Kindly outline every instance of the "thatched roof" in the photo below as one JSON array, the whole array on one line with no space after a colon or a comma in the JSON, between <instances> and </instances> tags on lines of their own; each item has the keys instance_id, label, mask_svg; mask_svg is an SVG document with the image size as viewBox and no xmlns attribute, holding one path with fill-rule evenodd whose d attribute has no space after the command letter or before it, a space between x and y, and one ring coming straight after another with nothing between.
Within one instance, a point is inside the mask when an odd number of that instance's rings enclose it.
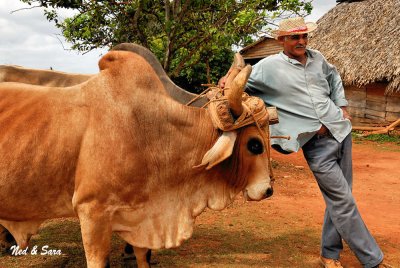
<instances>
[{"instance_id":1,"label":"thatched roof","mask_svg":"<svg viewBox=\"0 0 400 268\"><path fill-rule=\"evenodd\" d=\"M345 84L349 85L352 84L360 86L374 82L386 81L389 83L386 91L387 93L400 91L400 0L366 0L361 2L348 2L340 3L321 18L318 22L318 28L313 33L309 42L309 46L322 52L327 59L337 67Z\"/></svg>"}]
</instances>

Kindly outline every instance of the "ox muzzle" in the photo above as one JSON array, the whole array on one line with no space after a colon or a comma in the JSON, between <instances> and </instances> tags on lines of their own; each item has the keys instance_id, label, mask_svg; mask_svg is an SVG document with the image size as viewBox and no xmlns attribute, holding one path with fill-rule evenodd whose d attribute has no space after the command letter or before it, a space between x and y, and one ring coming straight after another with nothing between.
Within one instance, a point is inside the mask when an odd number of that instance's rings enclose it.
<instances>
[{"instance_id":1,"label":"ox muzzle","mask_svg":"<svg viewBox=\"0 0 400 268\"><path fill-rule=\"evenodd\" d=\"M246 201L260 201L260 200L268 198L272 196L274 191L273 190L273 184L274 180L273 179L269 179L267 180L266 180L248 185L243 191L243 194Z\"/></svg>"}]
</instances>

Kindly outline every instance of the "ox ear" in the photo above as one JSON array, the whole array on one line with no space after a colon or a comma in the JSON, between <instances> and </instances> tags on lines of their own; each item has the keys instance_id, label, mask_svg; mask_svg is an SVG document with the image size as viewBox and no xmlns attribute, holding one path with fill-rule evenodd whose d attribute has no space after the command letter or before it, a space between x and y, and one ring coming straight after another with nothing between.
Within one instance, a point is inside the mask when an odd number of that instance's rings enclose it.
<instances>
[{"instance_id":1,"label":"ox ear","mask_svg":"<svg viewBox=\"0 0 400 268\"><path fill-rule=\"evenodd\" d=\"M229 132L223 132L223 133L218 139L214 145L204 156L200 165L194 167L194 168L201 167L206 167L206 171L210 169L221 162L226 159L232 154L237 134L234 130Z\"/></svg>"}]
</instances>

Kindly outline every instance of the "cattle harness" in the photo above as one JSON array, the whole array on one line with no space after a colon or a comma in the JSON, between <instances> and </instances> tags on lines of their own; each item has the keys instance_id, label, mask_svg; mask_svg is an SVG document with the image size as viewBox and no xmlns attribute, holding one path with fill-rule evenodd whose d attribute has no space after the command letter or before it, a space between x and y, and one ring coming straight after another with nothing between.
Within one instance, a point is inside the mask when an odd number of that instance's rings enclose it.
<instances>
[{"instance_id":1,"label":"cattle harness","mask_svg":"<svg viewBox=\"0 0 400 268\"><path fill-rule=\"evenodd\" d=\"M268 159L268 163L270 178L273 179L273 174L270 153L270 138L284 138L288 139L291 137L281 136L270 136L269 131L269 125L278 123L278 116L275 107L266 107L262 99L253 96L249 96L246 92L242 94L242 99L243 113L237 118L231 113L227 96L227 92L231 89L227 88L222 88L214 86L210 86L200 94L185 105L189 106L197 100L205 97L209 100L200 108L207 108L214 127L225 132L236 130L252 124L256 125L266 147Z\"/></svg>"}]
</instances>

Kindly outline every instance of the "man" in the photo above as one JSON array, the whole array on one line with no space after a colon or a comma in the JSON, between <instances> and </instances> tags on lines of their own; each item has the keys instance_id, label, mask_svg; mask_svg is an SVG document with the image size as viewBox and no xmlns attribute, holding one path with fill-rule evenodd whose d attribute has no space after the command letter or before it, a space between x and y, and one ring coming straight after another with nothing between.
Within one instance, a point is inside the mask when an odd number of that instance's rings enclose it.
<instances>
[{"instance_id":1,"label":"man","mask_svg":"<svg viewBox=\"0 0 400 268\"><path fill-rule=\"evenodd\" d=\"M342 267L339 261L340 253L343 249L342 238L346 242L364 267L391 267L383 264L383 254L376 242L369 232L360 215L351 191L352 184L351 129L350 117L346 110L347 102L345 97L341 79L335 67L327 62L320 52L306 48L308 39L308 33L316 29L317 25L313 23L305 23L302 17L281 20L278 30L273 31L273 35L283 46L283 52L266 58L255 65L247 84L249 93L263 99L267 105L276 106L278 110L279 123L271 126L271 135L277 136L290 135L291 140L277 139L272 140L272 147L282 153L296 152L301 148L310 168L313 172L325 201L326 205L321 243L321 253L320 260L323 267ZM224 79L221 79L220 86L224 87Z\"/></svg>"}]
</instances>

